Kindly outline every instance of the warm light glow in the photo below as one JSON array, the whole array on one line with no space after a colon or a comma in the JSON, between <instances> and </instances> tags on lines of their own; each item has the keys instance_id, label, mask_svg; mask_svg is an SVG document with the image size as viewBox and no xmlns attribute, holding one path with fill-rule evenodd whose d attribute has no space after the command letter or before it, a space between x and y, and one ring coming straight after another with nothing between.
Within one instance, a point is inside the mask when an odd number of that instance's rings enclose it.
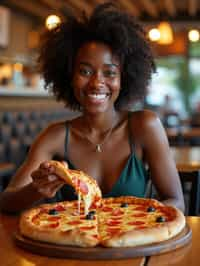
<instances>
[{"instance_id":1,"label":"warm light glow","mask_svg":"<svg viewBox=\"0 0 200 266\"><path fill-rule=\"evenodd\" d=\"M171 27L169 23L167 22L161 22L158 27L158 29L160 33L160 39L158 41L159 44L171 44L173 41L173 32Z\"/></svg>"},{"instance_id":2,"label":"warm light glow","mask_svg":"<svg viewBox=\"0 0 200 266\"><path fill-rule=\"evenodd\" d=\"M158 41L160 38L160 33L158 29L154 28L150 30L148 34L150 40L153 41Z\"/></svg>"},{"instance_id":3,"label":"warm light glow","mask_svg":"<svg viewBox=\"0 0 200 266\"><path fill-rule=\"evenodd\" d=\"M188 37L191 42L195 42L199 41L200 37L199 31L194 29L195 30L190 30L188 33Z\"/></svg>"},{"instance_id":4,"label":"warm light glow","mask_svg":"<svg viewBox=\"0 0 200 266\"><path fill-rule=\"evenodd\" d=\"M23 64L19 63L15 63L13 66L14 70L18 72L22 72L23 70Z\"/></svg>"},{"instance_id":5,"label":"warm light glow","mask_svg":"<svg viewBox=\"0 0 200 266\"><path fill-rule=\"evenodd\" d=\"M47 28L48 29L50 30L54 28L60 23L61 23L61 21L60 17L59 17L56 15L51 15L47 17L45 24Z\"/></svg>"}]
</instances>

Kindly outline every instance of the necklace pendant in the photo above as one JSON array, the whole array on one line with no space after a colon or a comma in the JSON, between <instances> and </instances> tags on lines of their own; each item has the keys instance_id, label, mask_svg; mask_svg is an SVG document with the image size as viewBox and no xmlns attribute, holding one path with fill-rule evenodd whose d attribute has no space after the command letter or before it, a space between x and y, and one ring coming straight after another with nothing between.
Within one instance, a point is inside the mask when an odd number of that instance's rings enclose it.
<instances>
[{"instance_id":1,"label":"necklace pendant","mask_svg":"<svg viewBox=\"0 0 200 266\"><path fill-rule=\"evenodd\" d=\"M99 145L98 143L96 146L96 152L102 153L100 152L102 152L101 147L100 143Z\"/></svg>"}]
</instances>

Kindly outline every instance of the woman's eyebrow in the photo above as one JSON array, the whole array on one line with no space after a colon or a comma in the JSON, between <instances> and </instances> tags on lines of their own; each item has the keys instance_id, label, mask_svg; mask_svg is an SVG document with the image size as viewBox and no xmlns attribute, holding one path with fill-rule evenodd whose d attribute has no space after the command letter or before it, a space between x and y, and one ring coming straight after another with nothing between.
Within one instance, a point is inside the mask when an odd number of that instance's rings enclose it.
<instances>
[{"instance_id":1,"label":"woman's eyebrow","mask_svg":"<svg viewBox=\"0 0 200 266\"><path fill-rule=\"evenodd\" d=\"M117 67L118 69L119 65L118 64L110 63L105 63L104 65L108 67ZM78 64L83 65L91 66L91 64L87 62L82 61Z\"/></svg>"}]
</instances>

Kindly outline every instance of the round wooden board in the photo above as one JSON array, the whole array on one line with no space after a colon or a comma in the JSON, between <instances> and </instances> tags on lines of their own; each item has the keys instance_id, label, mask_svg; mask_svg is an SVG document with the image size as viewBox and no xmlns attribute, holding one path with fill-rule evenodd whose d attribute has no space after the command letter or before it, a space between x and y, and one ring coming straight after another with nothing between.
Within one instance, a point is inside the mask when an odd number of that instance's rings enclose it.
<instances>
[{"instance_id":1,"label":"round wooden board","mask_svg":"<svg viewBox=\"0 0 200 266\"><path fill-rule=\"evenodd\" d=\"M124 259L137 257L144 256L148 256L168 252L176 249L182 247L190 242L192 236L192 232L189 226L187 224L183 231L173 238L169 240L149 245L144 245L136 247L128 247L108 248L97 246L99 247L87 248L76 247L70 246L66 246L51 244L43 242L35 241L22 236L19 232L14 233L14 238L16 245L24 249L40 255L51 257L65 258L76 259L95 260L112 259Z\"/></svg>"}]
</instances>

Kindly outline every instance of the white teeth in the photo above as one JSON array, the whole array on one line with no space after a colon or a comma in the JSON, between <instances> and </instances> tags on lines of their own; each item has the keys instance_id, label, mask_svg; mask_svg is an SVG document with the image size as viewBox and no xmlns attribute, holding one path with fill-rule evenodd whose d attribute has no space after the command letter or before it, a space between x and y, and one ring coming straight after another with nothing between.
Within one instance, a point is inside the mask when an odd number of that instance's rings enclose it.
<instances>
[{"instance_id":1,"label":"white teeth","mask_svg":"<svg viewBox=\"0 0 200 266\"><path fill-rule=\"evenodd\" d=\"M98 100L104 99L108 96L105 94L88 94L88 96L94 99L100 99Z\"/></svg>"}]
</instances>

